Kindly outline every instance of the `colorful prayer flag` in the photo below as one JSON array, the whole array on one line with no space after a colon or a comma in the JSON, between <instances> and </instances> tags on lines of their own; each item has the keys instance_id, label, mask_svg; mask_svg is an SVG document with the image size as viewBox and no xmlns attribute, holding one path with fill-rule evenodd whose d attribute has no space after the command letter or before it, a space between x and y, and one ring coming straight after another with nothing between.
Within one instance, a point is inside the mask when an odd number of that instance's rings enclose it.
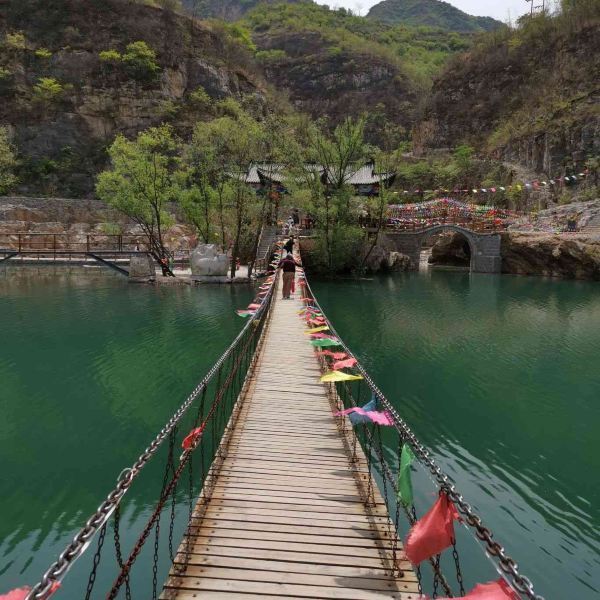
<instances>
[{"instance_id":1,"label":"colorful prayer flag","mask_svg":"<svg viewBox=\"0 0 600 600\"><path fill-rule=\"evenodd\" d=\"M355 358L351 357L344 360L342 360L338 361L333 364L332 368L334 371L339 370L345 368L349 368L353 367L357 364L357 360Z\"/></svg>"},{"instance_id":2,"label":"colorful prayer flag","mask_svg":"<svg viewBox=\"0 0 600 600\"><path fill-rule=\"evenodd\" d=\"M364 378L360 375L353 375L339 371L330 371L321 377L320 380L322 382L338 382L345 381L360 380ZM315 340L318 341L326 341L324 340Z\"/></svg>"},{"instance_id":3,"label":"colorful prayer flag","mask_svg":"<svg viewBox=\"0 0 600 600\"><path fill-rule=\"evenodd\" d=\"M333 414L336 416L350 415L356 413L362 416L366 417L373 422L379 425L390 426L394 424L388 412L386 411L367 411L360 407L353 407Z\"/></svg>"},{"instance_id":4,"label":"colorful prayer flag","mask_svg":"<svg viewBox=\"0 0 600 600\"><path fill-rule=\"evenodd\" d=\"M409 445L405 443L402 447L400 460L400 464L398 478L398 501L401 501L405 506L409 506L413 504L413 492L411 474L411 466L415 457Z\"/></svg>"},{"instance_id":5,"label":"colorful prayer flag","mask_svg":"<svg viewBox=\"0 0 600 600\"><path fill-rule=\"evenodd\" d=\"M309 330L304 331L305 334L311 334L318 333L324 331L329 330L329 327L327 325L323 325L316 328L313 328Z\"/></svg>"},{"instance_id":6,"label":"colorful prayer flag","mask_svg":"<svg viewBox=\"0 0 600 600\"><path fill-rule=\"evenodd\" d=\"M341 345L339 341L329 338L325 338L327 339L320 339L312 340L311 343L313 346L321 348L324 347L339 346Z\"/></svg>"},{"instance_id":7,"label":"colorful prayer flag","mask_svg":"<svg viewBox=\"0 0 600 600\"><path fill-rule=\"evenodd\" d=\"M408 558L415 566L423 561L438 554L451 545L455 539L453 521L460 519L457 510L446 494L442 493L439 498L430 510L414 524L408 534L405 545L405 551Z\"/></svg>"},{"instance_id":8,"label":"colorful prayer flag","mask_svg":"<svg viewBox=\"0 0 600 600\"><path fill-rule=\"evenodd\" d=\"M364 423L372 421L367 415L356 412L353 412L348 414L349 419L353 426L354 425L362 424ZM378 407L378 403L376 397L372 396L371 400L366 404L362 406L363 411L367 412L377 411Z\"/></svg>"}]
</instances>

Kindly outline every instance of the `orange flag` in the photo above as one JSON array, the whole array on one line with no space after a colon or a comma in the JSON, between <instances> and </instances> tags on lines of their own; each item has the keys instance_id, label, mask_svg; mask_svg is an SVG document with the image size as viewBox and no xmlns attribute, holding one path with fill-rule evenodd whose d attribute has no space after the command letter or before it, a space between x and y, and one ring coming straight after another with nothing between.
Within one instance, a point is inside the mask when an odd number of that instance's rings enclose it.
<instances>
[{"instance_id":1,"label":"orange flag","mask_svg":"<svg viewBox=\"0 0 600 600\"><path fill-rule=\"evenodd\" d=\"M415 566L423 561L438 554L451 545L455 539L453 521L461 519L454 505L443 492L430 510L414 524L408 534L405 545L405 551L408 558Z\"/></svg>"}]
</instances>

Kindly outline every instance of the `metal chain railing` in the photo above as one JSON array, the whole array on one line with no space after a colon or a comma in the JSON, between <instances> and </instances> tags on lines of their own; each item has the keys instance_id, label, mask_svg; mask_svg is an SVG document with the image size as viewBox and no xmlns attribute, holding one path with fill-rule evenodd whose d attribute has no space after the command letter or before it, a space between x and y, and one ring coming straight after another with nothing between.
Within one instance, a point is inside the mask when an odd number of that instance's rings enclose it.
<instances>
[{"instance_id":1,"label":"metal chain railing","mask_svg":"<svg viewBox=\"0 0 600 600\"><path fill-rule=\"evenodd\" d=\"M482 519L465 500L449 476L437 465L430 452L418 439L390 401L386 398L357 358L343 341L316 298L305 275L304 284L304 295L323 316L331 334L334 335L346 354L356 360L355 368L359 371L373 396L392 419L394 427L402 440L410 446L419 462L427 469L440 491L446 493L464 519L467 525L472 528L478 539L484 542L487 553L493 558L495 563L506 576L514 589L531 600L543 600L543 596L537 595L530 579L520 573L516 561L508 555L504 547L494 539L491 530L484 525ZM463 588L462 575L459 562L455 559L458 581L462 592ZM383 477L395 483L390 472L385 473L388 464L382 461ZM436 582L440 581L436 575ZM419 571L419 581L421 576Z\"/></svg>"},{"instance_id":2,"label":"metal chain railing","mask_svg":"<svg viewBox=\"0 0 600 600\"><path fill-rule=\"evenodd\" d=\"M138 458L131 467L123 470L117 479L117 484L57 558L44 573L39 581L27 595L26 600L45 600L54 593L69 569L88 547L96 533L101 530L105 532L106 524L115 511L114 531L116 558L122 575L119 580L119 587L125 583L127 597L131 596L129 572L133 560L124 560L121 548L122 542L119 535L120 503L136 478L167 439L173 440L178 426L189 409L200 396L201 400L196 420L196 425L202 413L204 398L206 391L216 374L220 374L225 364L238 353L254 352L262 331L265 316L271 304L275 286L273 283L264 297L256 301L261 304L252 317L221 356ZM177 468L168 462L159 502L160 508L174 494L177 481L192 454L188 451L184 451ZM236 360L236 367L226 380L226 386L236 383L236 389L242 385L244 378L240 376L234 378L241 364L247 367L251 364L251 356L247 356L244 361ZM225 418L223 414L217 412L217 407L228 388L219 390L220 381L214 402L205 419L204 424L216 414L219 420ZM172 509L169 530L169 538L173 536L172 523L174 518ZM92 587L98 565L99 556L94 562L94 573L92 577ZM214 438L215 426L211 434L214 450L219 441ZM172 479L166 483L170 470ZM170 541L170 552L172 552L172 541ZM159 536L158 525L155 530ZM157 560L155 551L155 564Z\"/></svg>"}]
</instances>

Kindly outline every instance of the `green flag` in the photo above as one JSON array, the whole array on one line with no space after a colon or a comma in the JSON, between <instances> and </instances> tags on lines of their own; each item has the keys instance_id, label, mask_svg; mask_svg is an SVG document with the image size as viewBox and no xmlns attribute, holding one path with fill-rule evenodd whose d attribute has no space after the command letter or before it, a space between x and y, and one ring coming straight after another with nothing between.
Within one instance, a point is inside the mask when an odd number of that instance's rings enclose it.
<instances>
[{"instance_id":1,"label":"green flag","mask_svg":"<svg viewBox=\"0 0 600 600\"><path fill-rule=\"evenodd\" d=\"M320 348L324 347L337 346L341 345L339 341L329 338L324 338L320 339L316 339L311 341L312 345Z\"/></svg>"},{"instance_id":2,"label":"green flag","mask_svg":"<svg viewBox=\"0 0 600 600\"><path fill-rule=\"evenodd\" d=\"M413 492L411 476L411 465L415 457L411 449L407 444L403 444L401 454L398 478L398 501L401 501L404 505L409 506L413 504Z\"/></svg>"}]
</instances>

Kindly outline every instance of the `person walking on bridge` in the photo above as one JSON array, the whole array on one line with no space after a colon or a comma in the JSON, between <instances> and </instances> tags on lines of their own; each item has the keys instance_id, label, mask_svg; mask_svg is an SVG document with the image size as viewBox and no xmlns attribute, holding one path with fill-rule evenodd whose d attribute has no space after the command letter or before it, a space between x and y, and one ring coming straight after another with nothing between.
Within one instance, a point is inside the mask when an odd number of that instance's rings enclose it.
<instances>
[{"instance_id":1,"label":"person walking on bridge","mask_svg":"<svg viewBox=\"0 0 600 600\"><path fill-rule=\"evenodd\" d=\"M283 247L283 250L287 253L293 253L294 242L294 238L292 235L288 240Z\"/></svg>"},{"instance_id":2,"label":"person walking on bridge","mask_svg":"<svg viewBox=\"0 0 600 600\"><path fill-rule=\"evenodd\" d=\"M293 282L294 282L296 266L302 266L296 262L292 254L289 252L279 263L278 268L282 268L283 273L282 299L289 299Z\"/></svg>"}]
</instances>

